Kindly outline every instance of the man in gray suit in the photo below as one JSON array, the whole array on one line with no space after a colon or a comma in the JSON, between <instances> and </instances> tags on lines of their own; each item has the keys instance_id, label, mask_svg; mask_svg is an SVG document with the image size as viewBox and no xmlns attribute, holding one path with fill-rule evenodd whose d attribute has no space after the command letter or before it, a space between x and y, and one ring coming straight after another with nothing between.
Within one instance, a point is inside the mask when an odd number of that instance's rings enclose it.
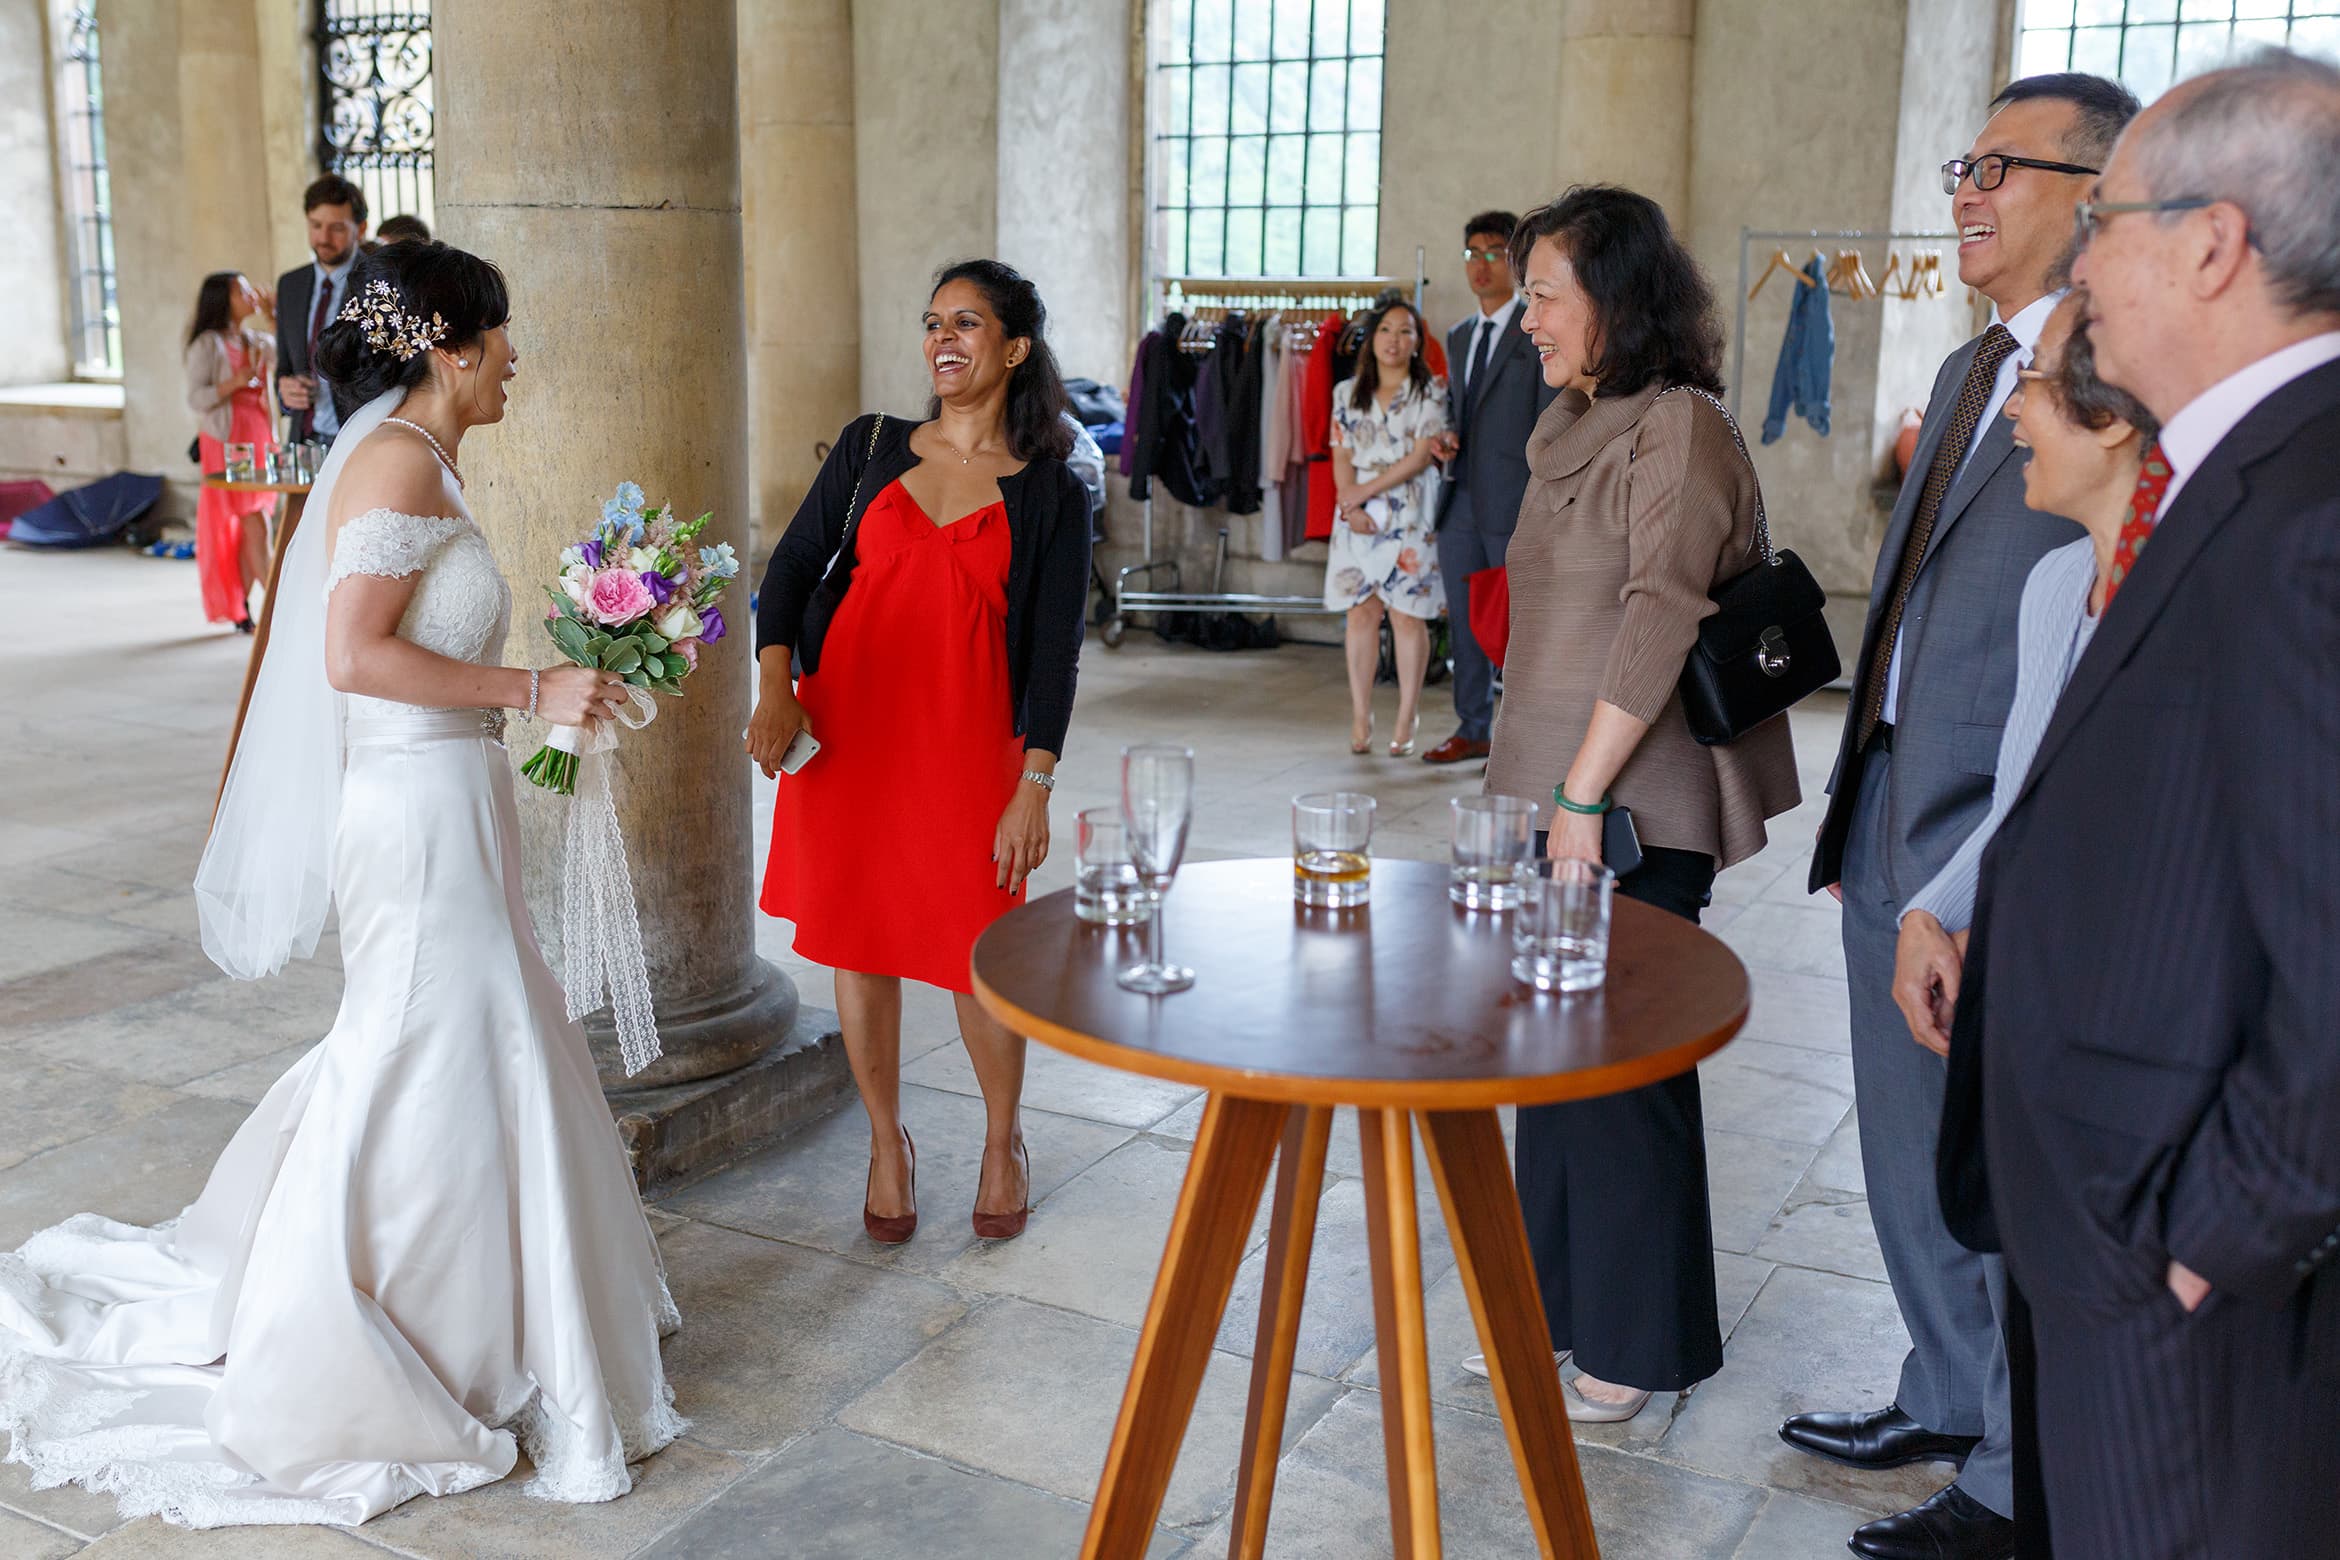
<instances>
[{"instance_id":1,"label":"man in gray suit","mask_svg":"<svg viewBox=\"0 0 2340 1560\"><path fill-rule=\"evenodd\" d=\"M1445 584L1458 726L1453 736L1424 755L1426 763L1444 765L1488 757L1493 715L1493 669L1469 623L1467 581L1470 574L1502 564L1529 476L1524 449L1537 419L1557 392L1546 386L1527 337L1518 326L1518 295L1509 265L1508 244L1518 218L1508 211L1488 211L1466 222L1464 275L1478 307L1448 332L1446 348L1454 429L1439 446L1445 472L1438 514L1438 565Z\"/></svg>"},{"instance_id":2,"label":"man in gray suit","mask_svg":"<svg viewBox=\"0 0 2340 1560\"><path fill-rule=\"evenodd\" d=\"M1959 1479L1916 1507L1860 1527L1849 1547L1872 1560L1995 1560L2015 1554L2012 1430L2003 1339L2004 1275L1999 1259L1968 1251L1951 1236L1936 1197L1934 1167L1947 1077L1943 1057L1915 1045L1891 995L1899 914L1986 814L2016 673L2018 606L2032 563L2082 533L2072 522L2026 508L2022 467L2003 408L2060 294L2054 287L2072 243L2074 210L2138 103L2117 82L2062 73L2010 84L1969 152L1943 168L1959 234L1959 276L1993 302L1992 326L1945 361L1934 387L1914 460L1884 540L1810 885L1842 900L1857 1110L1871 1218L1912 1346L1893 1406L1880 1411L1799 1413L1780 1429L1789 1445L1854 1467L1882 1469L1930 1459L1961 1463Z\"/></svg>"}]
</instances>

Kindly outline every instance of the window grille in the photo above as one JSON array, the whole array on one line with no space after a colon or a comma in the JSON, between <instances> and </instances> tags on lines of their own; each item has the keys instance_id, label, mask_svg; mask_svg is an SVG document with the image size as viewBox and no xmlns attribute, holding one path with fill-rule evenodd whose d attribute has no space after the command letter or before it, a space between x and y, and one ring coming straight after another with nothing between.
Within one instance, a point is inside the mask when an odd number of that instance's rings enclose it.
<instances>
[{"instance_id":1,"label":"window grille","mask_svg":"<svg viewBox=\"0 0 2340 1560\"><path fill-rule=\"evenodd\" d=\"M121 371L121 344L97 18L90 3L70 5L59 14L64 44L60 60L60 94L69 254L71 353L76 374L86 377L118 377Z\"/></svg>"},{"instance_id":2,"label":"window grille","mask_svg":"<svg viewBox=\"0 0 2340 1560\"><path fill-rule=\"evenodd\" d=\"M2276 45L2340 62L2340 0L2025 0L2020 9L2016 76L2073 70L2116 78L2148 103L2177 82L2238 59L2261 45Z\"/></svg>"},{"instance_id":3,"label":"window grille","mask_svg":"<svg viewBox=\"0 0 2340 1560\"><path fill-rule=\"evenodd\" d=\"M433 227L435 118L432 17L428 0L321 0L317 41L322 83L319 165L351 180L365 192L373 226L396 214L414 215Z\"/></svg>"}]
</instances>

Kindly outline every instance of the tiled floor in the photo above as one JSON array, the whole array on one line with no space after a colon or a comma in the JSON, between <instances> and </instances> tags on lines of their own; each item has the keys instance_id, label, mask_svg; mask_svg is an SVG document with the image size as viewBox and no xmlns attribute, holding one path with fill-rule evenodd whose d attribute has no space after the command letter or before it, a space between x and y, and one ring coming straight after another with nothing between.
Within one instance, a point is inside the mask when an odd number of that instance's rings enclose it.
<instances>
[{"instance_id":1,"label":"tiled floor","mask_svg":"<svg viewBox=\"0 0 2340 1560\"><path fill-rule=\"evenodd\" d=\"M506 1485L445 1501L417 1500L353 1534L289 1529L185 1534L149 1521L119 1526L109 1502L72 1490L32 1492L20 1467L0 1465L0 1557L358 1557L368 1550L427 1557L1050 1557L1074 1554L1200 1105L1191 1089L1123 1077L1035 1049L1027 1096L1038 1211L1022 1241L978 1250L966 1225L982 1119L945 999L915 992L908 1006L907 1111L921 1144L925 1227L908 1247L881 1251L858 1233L866 1134L856 1109L666 1198L654 1214L686 1323L666 1355L694 1433L644 1467L633 1495L604 1507L545 1507ZM112 553L49 557L0 550L0 586L11 599L82 600L70 654L38 635L12 657L0 742L0 1249L81 1208L148 1222L177 1211L249 1105L330 1021L338 986L333 950L262 987L227 983L201 957L188 890L246 642L204 629L191 566ZM1709 922L1751 965L1757 996L1747 1033L1704 1067L1726 1367L1715 1379L1579 1443L1606 1556L1783 1560L1836 1555L1853 1524L1926 1495L1947 1473L1926 1466L1868 1477L1790 1453L1773 1433L1787 1411L1886 1402L1904 1345L1862 1200L1834 907L1801 891L1815 804L1773 824L1773 849L1723 878ZM1118 746L1148 736L1191 741L1202 764L1197 857L1282 851L1290 793L1339 782L1380 796L1384 854L1442 853L1446 801L1474 778L1347 752L1338 653L1308 646L1232 657L1163 648L1139 632L1117 653L1092 644L1055 821L1111 799ZM1357 1560L1389 1552L1355 1135L1345 1124L1335 1142L1269 1552ZM1457 1363L1476 1343L1436 1219L1426 1246L1443 1514L1450 1556L1526 1556L1533 1547L1488 1389ZM1223 1554L1261 1254L1254 1251L1206 1380L1154 1554ZM1816 792L1836 711L1818 706L1796 726L1808 789ZM822 1005L830 983L790 955L788 928L765 922L757 940ZM1039 886L1068 881L1063 849Z\"/></svg>"}]
</instances>

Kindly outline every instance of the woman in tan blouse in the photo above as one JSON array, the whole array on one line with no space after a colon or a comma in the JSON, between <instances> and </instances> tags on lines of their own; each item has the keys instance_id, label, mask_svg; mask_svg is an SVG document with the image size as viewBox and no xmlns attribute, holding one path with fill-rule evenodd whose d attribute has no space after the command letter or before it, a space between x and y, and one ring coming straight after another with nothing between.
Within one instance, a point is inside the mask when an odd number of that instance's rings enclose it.
<instances>
[{"instance_id":1,"label":"woman in tan blouse","mask_svg":"<svg viewBox=\"0 0 2340 1560\"><path fill-rule=\"evenodd\" d=\"M1800 800L1784 716L1723 747L1694 742L1675 690L1714 585L1755 561L1756 477L1718 400L1721 340L1709 285L1652 200L1616 187L1578 187L1521 222L1510 253L1526 295L1520 318L1559 397L1543 414L1528 446L1531 479L1507 556L1512 626L1486 789L1535 801L1552 856L1600 859L1606 807L1629 807L1644 852L1641 867L1620 877L1617 892L1696 921L1718 872L1764 846L1764 822ZM1516 1173L1555 1347L1575 1354L1581 1374L1567 1386L1571 1417L1599 1421L1632 1418L1655 1390L1685 1389L1721 1367L1700 1098L1695 1072L1618 1097L1519 1111Z\"/></svg>"}]
</instances>

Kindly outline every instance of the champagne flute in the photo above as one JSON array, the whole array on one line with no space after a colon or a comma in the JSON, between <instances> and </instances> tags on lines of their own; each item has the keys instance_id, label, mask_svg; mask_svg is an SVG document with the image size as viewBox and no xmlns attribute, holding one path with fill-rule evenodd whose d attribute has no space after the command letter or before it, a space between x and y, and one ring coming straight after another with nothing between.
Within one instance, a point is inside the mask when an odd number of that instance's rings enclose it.
<instances>
[{"instance_id":1,"label":"champagne flute","mask_svg":"<svg viewBox=\"0 0 2340 1560\"><path fill-rule=\"evenodd\" d=\"M1150 900L1145 959L1121 971L1116 979L1123 988L1155 996L1188 989L1196 979L1192 969L1167 964L1163 957L1162 906L1182 859L1191 819L1193 784L1193 754L1190 748L1174 745L1135 745L1123 751L1122 809L1131 859Z\"/></svg>"}]
</instances>

